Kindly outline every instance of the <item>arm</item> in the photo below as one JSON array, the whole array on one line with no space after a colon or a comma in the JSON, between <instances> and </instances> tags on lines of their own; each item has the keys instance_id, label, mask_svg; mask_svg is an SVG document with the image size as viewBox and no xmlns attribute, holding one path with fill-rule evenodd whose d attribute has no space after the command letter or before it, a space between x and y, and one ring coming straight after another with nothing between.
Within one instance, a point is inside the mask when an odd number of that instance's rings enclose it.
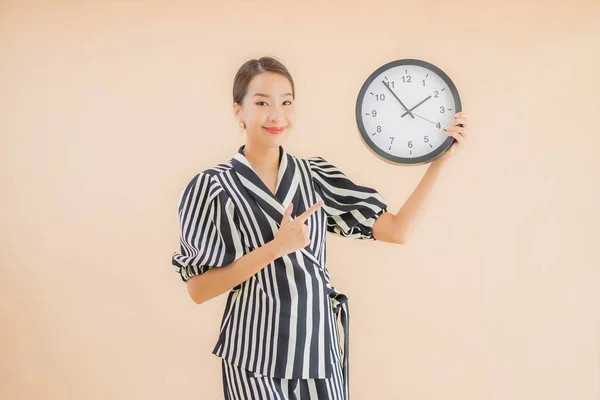
<instances>
[{"instance_id":1,"label":"arm","mask_svg":"<svg viewBox=\"0 0 600 400\"><path fill-rule=\"evenodd\" d=\"M406 202L396 214L386 212L377 219L373 226L373 235L377 240L391 243L404 244L412 234L417 224L426 210L439 177L447 160L445 157L441 157L431 163L420 182Z\"/></svg>"},{"instance_id":2,"label":"arm","mask_svg":"<svg viewBox=\"0 0 600 400\"><path fill-rule=\"evenodd\" d=\"M218 296L245 281L276 259L282 256L280 247L275 241L271 241L255 249L228 265L217 268L212 268L202 274L194 276L187 281L188 292L190 296L195 303L199 304Z\"/></svg>"},{"instance_id":3,"label":"arm","mask_svg":"<svg viewBox=\"0 0 600 400\"><path fill-rule=\"evenodd\" d=\"M284 214L279 228L276 237L270 241L227 265L210 269L203 274L192 277L187 282L190 295L195 302L199 304L224 292L234 287L248 279L274 260L303 248L310 244L308 237L308 228L304 223L310 216L322 206L323 202L319 201L306 210L299 216L293 219L291 217L293 203L289 205Z\"/></svg>"},{"instance_id":4,"label":"arm","mask_svg":"<svg viewBox=\"0 0 600 400\"><path fill-rule=\"evenodd\" d=\"M448 151L431 163L422 179L417 187L403 206L396 214L386 213L382 214L376 221L373 226L373 235L377 240L403 244L408 240L427 207L437 181L446 163L454 154L457 149L463 149L467 136L468 119L464 112L461 111L455 114L455 117L450 126L445 129L448 135L453 137L455 140Z\"/></svg>"}]
</instances>

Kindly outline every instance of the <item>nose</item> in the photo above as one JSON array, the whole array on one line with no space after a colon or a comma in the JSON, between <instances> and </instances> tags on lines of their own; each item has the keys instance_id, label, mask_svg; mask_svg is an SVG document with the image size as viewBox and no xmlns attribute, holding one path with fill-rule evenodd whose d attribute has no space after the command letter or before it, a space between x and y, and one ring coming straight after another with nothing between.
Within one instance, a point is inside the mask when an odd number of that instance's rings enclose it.
<instances>
[{"instance_id":1,"label":"nose","mask_svg":"<svg viewBox=\"0 0 600 400\"><path fill-rule=\"evenodd\" d=\"M279 105L278 107L277 105L271 108L270 116L269 116L271 121L277 121L282 118L283 114L283 112Z\"/></svg>"}]
</instances>

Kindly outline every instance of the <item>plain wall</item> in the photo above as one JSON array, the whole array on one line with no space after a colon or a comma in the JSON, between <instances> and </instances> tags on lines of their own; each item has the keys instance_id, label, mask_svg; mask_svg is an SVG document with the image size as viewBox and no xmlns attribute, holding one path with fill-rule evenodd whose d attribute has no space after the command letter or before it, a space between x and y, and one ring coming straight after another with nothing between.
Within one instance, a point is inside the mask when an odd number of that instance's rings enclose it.
<instances>
[{"instance_id":1,"label":"plain wall","mask_svg":"<svg viewBox=\"0 0 600 400\"><path fill-rule=\"evenodd\" d=\"M351 394L353 399L594 400L600 399L600 282L598 246L600 161L600 1L236 1L202 2L150 1L78 2L65 0L52 2L0 1L0 122L1 242L0 261L0 399L221 399L221 360L212 355L226 296L196 306L170 262L172 252L178 250L177 199L184 185L199 171L231 158L246 138L233 117L231 91L234 74L245 60L271 54L287 65L297 84L297 125L284 148L297 157L321 155L339 167L355 181L378 189L396 213L426 171L427 166L397 167L376 159L361 142L353 115L357 94L366 77L383 63L402 58L419 58L441 67L456 83L470 124L468 146L445 167L425 215L408 244L400 245L328 237L328 265L333 285L349 296L351 315Z\"/></svg>"}]
</instances>

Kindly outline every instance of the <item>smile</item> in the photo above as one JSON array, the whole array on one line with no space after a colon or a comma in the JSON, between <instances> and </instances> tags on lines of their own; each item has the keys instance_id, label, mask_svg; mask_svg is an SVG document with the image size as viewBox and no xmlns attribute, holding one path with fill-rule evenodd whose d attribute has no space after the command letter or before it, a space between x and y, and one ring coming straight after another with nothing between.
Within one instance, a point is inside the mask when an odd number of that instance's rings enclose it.
<instances>
[{"instance_id":1,"label":"smile","mask_svg":"<svg viewBox=\"0 0 600 400\"><path fill-rule=\"evenodd\" d=\"M286 128L287 127L262 127L270 133L273 134L280 134L284 132Z\"/></svg>"}]
</instances>

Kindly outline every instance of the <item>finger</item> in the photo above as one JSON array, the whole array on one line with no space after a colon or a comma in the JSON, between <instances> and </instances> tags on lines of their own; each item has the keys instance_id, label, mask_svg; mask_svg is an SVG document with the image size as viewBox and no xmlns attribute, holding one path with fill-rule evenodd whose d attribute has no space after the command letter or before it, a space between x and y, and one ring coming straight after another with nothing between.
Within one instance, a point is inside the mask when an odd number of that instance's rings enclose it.
<instances>
[{"instance_id":1,"label":"finger","mask_svg":"<svg viewBox=\"0 0 600 400\"><path fill-rule=\"evenodd\" d=\"M451 131L456 132L460 134L462 134L467 131L465 127L455 126L450 126L446 128L448 130L446 131Z\"/></svg>"},{"instance_id":2,"label":"finger","mask_svg":"<svg viewBox=\"0 0 600 400\"><path fill-rule=\"evenodd\" d=\"M455 147L457 144L457 142L453 142L451 146L445 151L450 154L447 155L451 156L453 155L456 149Z\"/></svg>"},{"instance_id":3,"label":"finger","mask_svg":"<svg viewBox=\"0 0 600 400\"><path fill-rule=\"evenodd\" d=\"M455 155L456 152L459 151L459 146L457 142L455 142L449 149L451 154L450 154L451 156Z\"/></svg>"},{"instance_id":4,"label":"finger","mask_svg":"<svg viewBox=\"0 0 600 400\"><path fill-rule=\"evenodd\" d=\"M282 224L286 222L287 221L291 220L291 214L293 207L293 203L290 203L290 204L286 209L283 215L282 221Z\"/></svg>"},{"instance_id":5,"label":"finger","mask_svg":"<svg viewBox=\"0 0 600 400\"><path fill-rule=\"evenodd\" d=\"M461 124L465 126L468 124L468 117L462 111L455 114L452 124L453 125Z\"/></svg>"},{"instance_id":6,"label":"finger","mask_svg":"<svg viewBox=\"0 0 600 400\"><path fill-rule=\"evenodd\" d=\"M453 132L458 134L464 137L466 137L466 128L457 126L450 126L452 127L448 127L446 130L447 133Z\"/></svg>"},{"instance_id":7,"label":"finger","mask_svg":"<svg viewBox=\"0 0 600 400\"><path fill-rule=\"evenodd\" d=\"M302 214L298 217L295 219L300 219L300 222L304 222L309 216L317 210L325 203L322 199L314 204Z\"/></svg>"},{"instance_id":8,"label":"finger","mask_svg":"<svg viewBox=\"0 0 600 400\"><path fill-rule=\"evenodd\" d=\"M455 128L455 127L462 128L468 128L468 121L464 118L455 118L446 129Z\"/></svg>"},{"instance_id":9,"label":"finger","mask_svg":"<svg viewBox=\"0 0 600 400\"><path fill-rule=\"evenodd\" d=\"M465 139L461 133L453 131L451 131L449 135L455 138L459 145L463 145L465 141ZM462 128L457 128L460 129Z\"/></svg>"},{"instance_id":10,"label":"finger","mask_svg":"<svg viewBox=\"0 0 600 400\"><path fill-rule=\"evenodd\" d=\"M461 124L465 127L467 127L468 123L468 119L465 117L457 117L459 118L455 118L452 124L452 125L456 125Z\"/></svg>"},{"instance_id":11,"label":"finger","mask_svg":"<svg viewBox=\"0 0 600 400\"><path fill-rule=\"evenodd\" d=\"M295 219L300 221L302 224L311 214L317 210L324 204L324 200L321 200L314 204L302 214Z\"/></svg>"}]
</instances>

